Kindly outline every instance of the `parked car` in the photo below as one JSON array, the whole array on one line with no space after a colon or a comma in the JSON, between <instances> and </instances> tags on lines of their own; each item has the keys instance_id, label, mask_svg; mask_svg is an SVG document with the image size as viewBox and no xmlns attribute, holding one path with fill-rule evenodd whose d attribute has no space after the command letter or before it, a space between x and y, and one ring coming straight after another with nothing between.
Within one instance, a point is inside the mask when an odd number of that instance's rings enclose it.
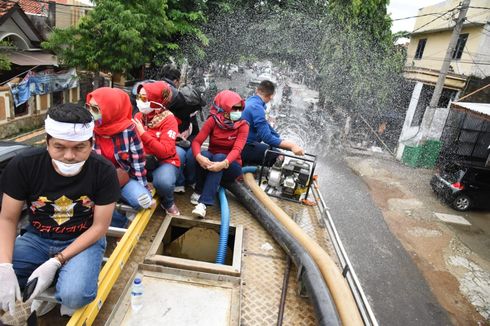
<instances>
[{"instance_id":1,"label":"parked car","mask_svg":"<svg viewBox=\"0 0 490 326\"><path fill-rule=\"evenodd\" d=\"M472 208L490 208L490 167L485 167L484 163L463 161L461 162L452 162L444 165L439 172L434 175L430 183L433 189L445 202L449 204L455 209L459 211L466 211Z\"/></svg>"}]
</instances>

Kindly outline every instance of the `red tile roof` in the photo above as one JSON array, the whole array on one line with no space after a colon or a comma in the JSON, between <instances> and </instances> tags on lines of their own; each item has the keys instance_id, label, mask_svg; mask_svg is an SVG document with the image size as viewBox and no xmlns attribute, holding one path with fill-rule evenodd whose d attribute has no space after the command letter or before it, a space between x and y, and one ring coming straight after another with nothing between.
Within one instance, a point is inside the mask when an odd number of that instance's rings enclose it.
<instances>
[{"instance_id":1,"label":"red tile roof","mask_svg":"<svg viewBox=\"0 0 490 326\"><path fill-rule=\"evenodd\" d=\"M8 12L13 8L15 4L14 2L7 1L3 2L4 1L0 2L0 17L4 15Z\"/></svg>"},{"instance_id":2,"label":"red tile roof","mask_svg":"<svg viewBox=\"0 0 490 326\"><path fill-rule=\"evenodd\" d=\"M37 1L31 0L18 0L18 2L26 14L34 14L38 15L47 16L48 8L48 3L42 3Z\"/></svg>"}]
</instances>

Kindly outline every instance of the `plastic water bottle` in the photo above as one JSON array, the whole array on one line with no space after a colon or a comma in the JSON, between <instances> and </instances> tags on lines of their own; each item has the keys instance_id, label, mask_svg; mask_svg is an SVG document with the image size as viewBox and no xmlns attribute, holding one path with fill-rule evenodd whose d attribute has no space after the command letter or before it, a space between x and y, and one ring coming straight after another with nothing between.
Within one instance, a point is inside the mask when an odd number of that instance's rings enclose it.
<instances>
[{"instance_id":1,"label":"plastic water bottle","mask_svg":"<svg viewBox=\"0 0 490 326\"><path fill-rule=\"evenodd\" d=\"M133 312L136 312L140 310L143 306L143 300L144 288L142 282L142 277L138 275L139 276L136 276L133 282L131 293L131 305Z\"/></svg>"}]
</instances>

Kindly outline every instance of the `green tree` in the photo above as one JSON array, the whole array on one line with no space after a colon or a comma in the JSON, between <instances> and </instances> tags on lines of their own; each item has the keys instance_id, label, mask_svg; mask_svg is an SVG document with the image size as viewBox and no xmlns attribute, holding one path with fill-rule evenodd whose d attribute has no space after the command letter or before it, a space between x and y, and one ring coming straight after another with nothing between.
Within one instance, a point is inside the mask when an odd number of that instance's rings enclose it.
<instances>
[{"instance_id":1,"label":"green tree","mask_svg":"<svg viewBox=\"0 0 490 326\"><path fill-rule=\"evenodd\" d=\"M4 53L0 52L0 71L7 71L11 69L11 63L9 59ZM8 46L5 42L1 41L0 42L0 49L2 49L2 51L8 47Z\"/></svg>"},{"instance_id":2,"label":"green tree","mask_svg":"<svg viewBox=\"0 0 490 326\"><path fill-rule=\"evenodd\" d=\"M78 26L65 29L55 29L43 46L55 52L63 64L93 71L127 72L131 69L152 61L163 62L172 56L178 58L184 56L182 44L186 38L194 38L198 44L205 45L208 41L199 28L199 22L204 19L200 11L185 11L187 5L191 1L165 0L97 0L95 8L82 18Z\"/></svg>"}]
</instances>

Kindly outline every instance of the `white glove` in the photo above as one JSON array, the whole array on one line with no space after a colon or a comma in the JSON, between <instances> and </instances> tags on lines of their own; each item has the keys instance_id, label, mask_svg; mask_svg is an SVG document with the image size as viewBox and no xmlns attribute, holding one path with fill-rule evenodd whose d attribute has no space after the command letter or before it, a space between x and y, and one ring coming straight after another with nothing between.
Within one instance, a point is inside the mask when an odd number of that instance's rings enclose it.
<instances>
[{"instance_id":1,"label":"white glove","mask_svg":"<svg viewBox=\"0 0 490 326\"><path fill-rule=\"evenodd\" d=\"M144 194L139 197L138 198L137 200L140 206L145 209L150 207L152 200L151 196L147 194Z\"/></svg>"},{"instance_id":2,"label":"white glove","mask_svg":"<svg viewBox=\"0 0 490 326\"><path fill-rule=\"evenodd\" d=\"M36 286L31 295L28 299L34 298L39 294L48 288L52 283L54 279L57 270L61 267L61 263L58 259L54 258L50 258L49 260L45 262L36 269L35 269L31 275L28 279L28 282L37 277L38 279Z\"/></svg>"},{"instance_id":3,"label":"white glove","mask_svg":"<svg viewBox=\"0 0 490 326\"><path fill-rule=\"evenodd\" d=\"M15 314L15 306L16 300L21 300L21 295L19 286L17 278L11 263L1 263L0 266L0 308L6 312L8 311L12 316Z\"/></svg>"}]
</instances>

